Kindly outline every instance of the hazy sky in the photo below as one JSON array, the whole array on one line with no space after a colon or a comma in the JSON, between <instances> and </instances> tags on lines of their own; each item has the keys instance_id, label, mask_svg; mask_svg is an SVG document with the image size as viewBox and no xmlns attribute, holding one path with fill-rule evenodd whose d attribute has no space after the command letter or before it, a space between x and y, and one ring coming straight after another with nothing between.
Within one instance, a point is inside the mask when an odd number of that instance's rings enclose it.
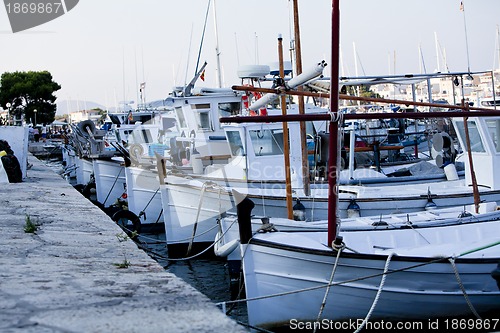
<instances>
[{"instance_id":1,"label":"hazy sky","mask_svg":"<svg viewBox=\"0 0 500 333\"><path fill-rule=\"evenodd\" d=\"M57 94L58 100L75 99L88 100L112 107L122 100L137 100L139 83L146 81L146 99L151 100L165 98L174 85L182 85L192 77L195 69L208 0L80 0L77 6L65 15L45 24L20 33L12 34L4 6L0 10L0 35L2 50L0 57L0 72L12 71L49 70L62 88ZM438 69L435 35L438 40L440 49L446 56L449 71L466 71L469 64L472 71L490 70L498 65L497 27L500 23L500 0L464 0L469 56L468 65L463 13L458 0L341 0L341 49L343 57L343 71L345 75L355 76L354 45L358 55L358 75L383 75L395 73L418 73L423 70L419 56L420 45L427 73ZM285 51L290 43L290 2L286 0L216 0L218 36L223 78L225 86L241 83L236 75L238 65L255 64L267 64L278 61L277 36L282 33ZM324 59L330 63L330 38L331 0L301 0L299 4L303 68L307 68ZM198 82L198 86L216 86L215 34L213 13L211 9L200 61L208 61L205 82ZM443 72L446 68L442 57L439 64ZM324 73L329 76L329 66Z\"/></svg>"}]
</instances>

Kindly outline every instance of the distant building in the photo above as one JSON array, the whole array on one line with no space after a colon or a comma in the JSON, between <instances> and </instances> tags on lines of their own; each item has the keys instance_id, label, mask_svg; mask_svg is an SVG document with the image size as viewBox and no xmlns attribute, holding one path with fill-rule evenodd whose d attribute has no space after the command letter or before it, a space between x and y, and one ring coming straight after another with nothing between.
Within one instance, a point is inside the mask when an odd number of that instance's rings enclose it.
<instances>
[{"instance_id":1,"label":"distant building","mask_svg":"<svg viewBox=\"0 0 500 333\"><path fill-rule=\"evenodd\" d=\"M70 112L69 115L69 123L75 124L85 120L93 120L91 121L96 122L100 119L101 115L99 114L99 110L83 110L81 111Z\"/></svg>"}]
</instances>

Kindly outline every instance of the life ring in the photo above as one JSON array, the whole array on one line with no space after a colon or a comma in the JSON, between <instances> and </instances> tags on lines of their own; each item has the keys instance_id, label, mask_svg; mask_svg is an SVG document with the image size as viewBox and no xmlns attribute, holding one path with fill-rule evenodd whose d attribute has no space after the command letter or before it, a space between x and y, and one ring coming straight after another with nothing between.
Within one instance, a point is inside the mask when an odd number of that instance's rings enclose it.
<instances>
[{"instance_id":1,"label":"life ring","mask_svg":"<svg viewBox=\"0 0 500 333\"><path fill-rule=\"evenodd\" d=\"M255 101L261 98L262 98L263 95L259 92L253 91L252 94L255 100ZM260 108L258 113L259 116L267 116L267 110L264 106L263 108ZM253 112L255 113L256 116L257 114L257 113Z\"/></svg>"},{"instance_id":2,"label":"life ring","mask_svg":"<svg viewBox=\"0 0 500 333\"><path fill-rule=\"evenodd\" d=\"M258 116L256 115L263 116L267 116L267 110L265 107L261 108L260 108L258 113L252 110L249 110L250 117L251 116ZM255 102L263 96L260 92L256 91L251 91L252 96ZM248 110L249 104L248 93L242 97L243 104L246 110L247 108ZM251 87L253 88L254 86L249 84L245 84L244 86Z\"/></svg>"},{"instance_id":3,"label":"life ring","mask_svg":"<svg viewBox=\"0 0 500 333\"><path fill-rule=\"evenodd\" d=\"M114 221L119 225L124 228L128 235L133 232L140 233L141 231L142 225L139 217L130 210L120 210L113 214L112 219Z\"/></svg>"},{"instance_id":4,"label":"life ring","mask_svg":"<svg viewBox=\"0 0 500 333\"><path fill-rule=\"evenodd\" d=\"M239 243L239 239L235 239L231 241L226 244L223 244L223 237L221 231L219 230L215 237L214 248L214 252L216 256L225 258L226 257L230 254L238 247Z\"/></svg>"},{"instance_id":5,"label":"life ring","mask_svg":"<svg viewBox=\"0 0 500 333\"><path fill-rule=\"evenodd\" d=\"M132 163L136 165L139 164L141 157L144 153L144 149L143 149L142 145L138 144L131 144L129 148L129 152L130 158Z\"/></svg>"}]
</instances>

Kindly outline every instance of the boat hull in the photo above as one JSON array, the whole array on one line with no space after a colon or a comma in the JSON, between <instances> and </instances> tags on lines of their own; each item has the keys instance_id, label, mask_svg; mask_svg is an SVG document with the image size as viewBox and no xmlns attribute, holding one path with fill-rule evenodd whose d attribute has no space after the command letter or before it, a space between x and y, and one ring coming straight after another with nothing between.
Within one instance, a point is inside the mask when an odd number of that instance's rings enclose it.
<instances>
[{"instance_id":1,"label":"boat hull","mask_svg":"<svg viewBox=\"0 0 500 333\"><path fill-rule=\"evenodd\" d=\"M161 199L160 188L157 173L149 169L145 169L136 167L127 167L125 170L126 186L127 192L128 210L140 217L142 227L140 231L150 233L164 233L163 213Z\"/></svg>"},{"instance_id":2,"label":"boat hull","mask_svg":"<svg viewBox=\"0 0 500 333\"><path fill-rule=\"evenodd\" d=\"M96 193L97 201L106 207L114 204L117 199L122 198L122 196L126 191L126 183L124 167L120 162L112 160L93 159L93 167L96 185Z\"/></svg>"},{"instance_id":3,"label":"boat hull","mask_svg":"<svg viewBox=\"0 0 500 333\"><path fill-rule=\"evenodd\" d=\"M87 159L80 157L76 157L75 166L76 164L76 184L79 185L77 184L85 185L89 183L91 179L91 175L94 173L92 160Z\"/></svg>"},{"instance_id":4,"label":"boat hull","mask_svg":"<svg viewBox=\"0 0 500 333\"><path fill-rule=\"evenodd\" d=\"M458 258L455 262L459 278L457 281L454 266L446 259L437 262L436 257L422 257L395 255L390 258L390 249L386 255L374 254L346 253L341 254L321 318L334 321L356 320L360 323L374 306L369 320L429 320L433 318L465 316L474 316L460 287L462 284L470 302L478 313L485 314L500 310L500 288L490 274L496 269L500 259L497 248L494 252L490 248L485 255L478 254L462 259ZM260 327L271 328L291 325L292 321L313 322L317 320L326 287L330 280L337 255L325 246L307 247L307 238L303 239L302 246L291 246L289 242L282 242L286 237L290 238L290 234L278 236L279 240L272 237L258 237L247 245L242 245L241 252L244 256L243 267L247 299L264 297L260 299L247 301L249 324ZM389 273L383 278L382 274L387 264ZM277 294L286 294L276 297L269 297ZM379 231L370 231L367 233L379 233ZM381 288L380 297L376 295Z\"/></svg>"}]
</instances>

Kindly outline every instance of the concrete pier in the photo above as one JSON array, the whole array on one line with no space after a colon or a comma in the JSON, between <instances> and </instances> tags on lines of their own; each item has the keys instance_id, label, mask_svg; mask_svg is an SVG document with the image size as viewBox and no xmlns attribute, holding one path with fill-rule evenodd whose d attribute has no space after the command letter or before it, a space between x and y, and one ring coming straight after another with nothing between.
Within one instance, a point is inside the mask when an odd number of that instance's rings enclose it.
<instances>
[{"instance_id":1,"label":"concrete pier","mask_svg":"<svg viewBox=\"0 0 500 333\"><path fill-rule=\"evenodd\" d=\"M27 160L33 164L23 183L1 184L0 189L0 332L192 332L246 332L248 331L223 314L210 300L173 274L167 272L130 240L121 240L122 231L111 219L40 161L30 155ZM24 232L27 216L38 225L36 233ZM126 262L131 264L126 268L119 268Z\"/></svg>"}]
</instances>

